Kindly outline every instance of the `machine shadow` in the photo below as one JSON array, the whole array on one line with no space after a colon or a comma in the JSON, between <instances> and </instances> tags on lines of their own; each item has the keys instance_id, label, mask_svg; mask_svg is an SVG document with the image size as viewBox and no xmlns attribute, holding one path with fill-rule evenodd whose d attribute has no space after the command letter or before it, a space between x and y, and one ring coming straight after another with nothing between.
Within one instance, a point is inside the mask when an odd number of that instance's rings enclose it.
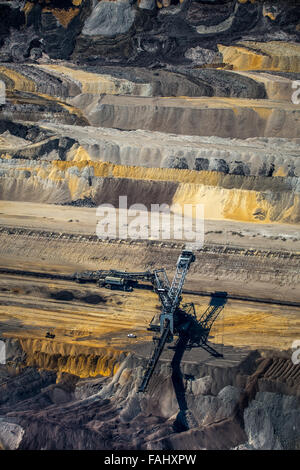
<instances>
[{"instance_id":1,"label":"machine shadow","mask_svg":"<svg viewBox=\"0 0 300 470\"><path fill-rule=\"evenodd\" d=\"M185 351L192 348L191 339L193 326L195 327L196 323L200 324L202 316L198 322L191 314L190 317L190 326L186 331L186 329L179 333L179 337L174 348L175 352L171 363L172 375L171 377L179 409L179 412L174 424L174 431L179 432L185 431L197 425L195 419L189 411L188 408L185 391L184 378L181 369L181 362ZM223 308L227 301L227 292L216 292L211 294L211 299L208 308L215 309ZM203 332L203 341L195 347L201 347L211 354L215 351L220 356L211 346L207 345L207 340L212 324L208 331Z\"/></svg>"}]
</instances>

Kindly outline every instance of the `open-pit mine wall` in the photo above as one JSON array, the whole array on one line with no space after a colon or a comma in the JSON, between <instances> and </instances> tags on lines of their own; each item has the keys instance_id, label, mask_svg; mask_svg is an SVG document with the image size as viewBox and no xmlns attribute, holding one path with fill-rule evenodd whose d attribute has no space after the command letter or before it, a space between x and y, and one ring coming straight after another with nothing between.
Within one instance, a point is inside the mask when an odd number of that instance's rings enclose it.
<instances>
[{"instance_id":1,"label":"open-pit mine wall","mask_svg":"<svg viewBox=\"0 0 300 470\"><path fill-rule=\"evenodd\" d=\"M57 370L39 370L29 367L20 370L18 374L2 370L0 379L1 413L0 431L1 447L8 449L105 449L113 450L144 449L153 450L176 449L186 450L205 449L294 449L299 447L299 435L296 430L299 417L299 391L297 387L300 369L290 364L288 356L246 351L235 352L227 364L190 361L181 365L164 361L159 364L146 394L136 393L146 361L138 350L125 358L113 377L103 377L80 379L75 374L61 373L57 374ZM20 345L18 354L23 354Z\"/></svg>"}]
</instances>

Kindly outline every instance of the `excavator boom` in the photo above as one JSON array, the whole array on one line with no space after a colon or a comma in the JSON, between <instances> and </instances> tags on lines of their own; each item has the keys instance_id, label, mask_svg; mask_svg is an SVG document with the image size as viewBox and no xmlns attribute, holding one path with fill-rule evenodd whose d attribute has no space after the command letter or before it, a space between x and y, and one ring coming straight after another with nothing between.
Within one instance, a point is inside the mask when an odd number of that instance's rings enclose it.
<instances>
[{"instance_id":1,"label":"excavator boom","mask_svg":"<svg viewBox=\"0 0 300 470\"><path fill-rule=\"evenodd\" d=\"M159 295L162 305L162 311L160 317L160 337L151 357L148 362L145 373L138 391L144 393L150 380L160 356L168 339L173 337L174 331L174 314L180 303L182 290L187 272L188 272L190 265L195 259L195 255L190 251L183 251L179 256L176 267L176 272L171 285L169 283L168 279L164 270L159 270L155 272L154 280L156 284L155 288Z\"/></svg>"}]
</instances>

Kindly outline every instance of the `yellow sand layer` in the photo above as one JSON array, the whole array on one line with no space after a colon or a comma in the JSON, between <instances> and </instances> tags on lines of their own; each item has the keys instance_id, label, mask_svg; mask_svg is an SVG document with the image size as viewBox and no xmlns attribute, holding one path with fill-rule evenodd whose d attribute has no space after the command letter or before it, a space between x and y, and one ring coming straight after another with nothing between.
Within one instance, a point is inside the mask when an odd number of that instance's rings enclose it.
<instances>
[{"instance_id":1,"label":"yellow sand layer","mask_svg":"<svg viewBox=\"0 0 300 470\"><path fill-rule=\"evenodd\" d=\"M271 41L267 43L260 43L253 41L244 41L234 46L226 46L219 44L218 47L223 56L223 62L233 66L233 70L264 70L292 72L300 72L300 45L295 43L286 43L279 41Z\"/></svg>"},{"instance_id":2,"label":"yellow sand layer","mask_svg":"<svg viewBox=\"0 0 300 470\"><path fill-rule=\"evenodd\" d=\"M258 222L257 218L255 214L258 208L264 211L266 215L263 221L264 223L271 222L269 214L273 208L271 204L266 201L260 202L259 199L260 194L255 191L251 191L236 189L231 189L217 188L211 186L180 184L174 196L173 202L178 204L182 207L186 204L204 204L204 217L210 219L225 219L238 220L252 222Z\"/></svg>"},{"instance_id":3,"label":"yellow sand layer","mask_svg":"<svg viewBox=\"0 0 300 470\"><path fill-rule=\"evenodd\" d=\"M214 186L219 184L221 176L221 174L217 172L210 172L206 171L200 172L193 170L183 170L163 168L153 168L119 165L107 162L99 162L88 160L77 160L77 157L74 161L53 161L52 164L51 178L55 179L56 171L65 171L69 168L76 166L78 169L82 169L88 166L93 167L95 176L100 177L109 177L137 179L163 181L172 181L186 183L190 183L205 184ZM82 149L79 150L79 155L82 155Z\"/></svg>"},{"instance_id":4,"label":"yellow sand layer","mask_svg":"<svg viewBox=\"0 0 300 470\"><path fill-rule=\"evenodd\" d=\"M163 169L125 166L104 162L98 162L80 159L85 156L85 150L79 147L74 154L75 161L53 161L49 169L36 169L38 177L56 182L67 182L71 198L76 199L87 197L94 197L95 187L89 185L87 179L82 179L81 174L66 171L75 166L80 170L87 168L93 168L93 172L96 177L124 178L133 180L154 181L167 181L179 183L172 200L173 204L178 204L182 207L186 204L203 204L205 209L205 218L212 219L227 219L261 223L280 222L295 223L299 222L300 204L300 199L298 194L283 192L281 197L278 201L270 197L264 197L261 191L238 188L240 178L247 178L233 175L228 176L231 184L229 188L222 187L223 174L217 172L170 169ZM30 172L30 168L21 168ZM282 178L278 177L278 185Z\"/></svg>"},{"instance_id":5,"label":"yellow sand layer","mask_svg":"<svg viewBox=\"0 0 300 470\"><path fill-rule=\"evenodd\" d=\"M34 6L34 3L32 2L27 1L24 6L23 10L26 16L28 15Z\"/></svg>"},{"instance_id":6,"label":"yellow sand layer","mask_svg":"<svg viewBox=\"0 0 300 470\"><path fill-rule=\"evenodd\" d=\"M229 300L214 324L210 333L213 343L221 345L241 347L286 350L290 349L292 342L300 336L300 320L297 310L287 306L283 311L281 306L275 305L258 305L254 303ZM25 328L17 334L20 344L26 355L26 361L27 365L59 372L68 372L83 378L100 375L107 376L113 375L118 369L121 363L127 355L126 348L122 349L115 347L95 347L64 342L63 336L60 341L55 340L51 341L39 338L27 337ZM128 311L125 296L122 305L118 307L119 317L114 319L116 326L124 316L130 321L130 316L133 329L136 325L134 304L131 305L132 310ZM194 301L198 318L207 307L208 299L200 298L196 296L186 295L183 301ZM153 305L153 294L144 294L144 302L148 299ZM148 311L145 318L145 329L151 316ZM143 336L140 341L150 341L150 336ZM40 321L38 317L34 323L38 328ZM65 313L61 310L60 316L63 321ZM102 338L108 342L109 338L107 335ZM53 320L50 313L49 321ZM92 320L89 327L93 328ZM100 334L100 344L103 341ZM10 332L4 336L11 336ZM114 295L118 298L118 292ZM31 335L35 333L33 329Z\"/></svg>"},{"instance_id":7,"label":"yellow sand layer","mask_svg":"<svg viewBox=\"0 0 300 470\"><path fill-rule=\"evenodd\" d=\"M13 81L14 85L11 89L8 84L7 90L11 92L16 91L21 91L29 93L32 93L32 100L38 102L40 97L41 101L45 101L43 100L55 102L70 113L70 114L74 114L79 117L83 119L83 115L82 111L77 108L62 101L58 98L52 96L37 92L37 85L31 80L27 78L27 77L16 71L0 65L0 74L5 75L8 79ZM29 94L29 100L31 97Z\"/></svg>"},{"instance_id":8,"label":"yellow sand layer","mask_svg":"<svg viewBox=\"0 0 300 470\"><path fill-rule=\"evenodd\" d=\"M229 189L225 188L202 185L180 184L173 198L173 203L178 204L183 208L185 204L203 204L204 208L204 219L225 219L261 223L284 222L299 222L300 202L299 195L295 194L293 197L293 203L290 207L288 202L280 208L272 201L264 199L259 191L249 190L244 190L235 188Z\"/></svg>"},{"instance_id":9,"label":"yellow sand layer","mask_svg":"<svg viewBox=\"0 0 300 470\"><path fill-rule=\"evenodd\" d=\"M287 103L291 103L292 85L293 80L281 76L263 72L245 72L240 71L239 74L246 76L256 81L264 84L266 91L268 99L273 100L283 100L287 102ZM256 112L258 109L256 106L255 108Z\"/></svg>"},{"instance_id":10,"label":"yellow sand layer","mask_svg":"<svg viewBox=\"0 0 300 470\"><path fill-rule=\"evenodd\" d=\"M255 306L249 307L241 302L233 303L229 302L221 316L214 325L211 331L214 343L238 346L251 344L251 348L259 348L287 350L291 347L293 341L299 337L300 329L300 321L295 310L294 316L292 313L285 315L283 311L280 316L280 307L272 307L267 311L261 310Z\"/></svg>"}]
</instances>

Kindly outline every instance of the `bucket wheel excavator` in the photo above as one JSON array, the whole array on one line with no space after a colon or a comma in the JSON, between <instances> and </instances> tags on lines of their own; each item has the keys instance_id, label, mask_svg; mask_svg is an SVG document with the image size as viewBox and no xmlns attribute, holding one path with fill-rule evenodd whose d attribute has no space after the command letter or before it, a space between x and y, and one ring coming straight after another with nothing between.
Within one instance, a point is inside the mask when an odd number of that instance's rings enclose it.
<instances>
[{"instance_id":1,"label":"bucket wheel excavator","mask_svg":"<svg viewBox=\"0 0 300 470\"><path fill-rule=\"evenodd\" d=\"M226 294L221 292L213 295L209 306L198 320L193 303L181 305L181 295L185 279L191 264L195 261L195 254L191 251L182 251L178 259L176 267L176 271L171 286L164 268L154 271L153 281L154 289L159 296L162 305L162 309L159 318L159 322L155 322L155 318L152 319L148 330L159 333L159 336L154 336L153 339L156 344L152 354L148 361L143 377L137 392L145 392L158 361L164 349L166 343L172 343L175 334L179 337L177 341L184 343L186 349L190 349L194 347L201 347L215 357L222 357L224 356L207 344L208 337L213 324L224 307Z\"/></svg>"}]
</instances>

